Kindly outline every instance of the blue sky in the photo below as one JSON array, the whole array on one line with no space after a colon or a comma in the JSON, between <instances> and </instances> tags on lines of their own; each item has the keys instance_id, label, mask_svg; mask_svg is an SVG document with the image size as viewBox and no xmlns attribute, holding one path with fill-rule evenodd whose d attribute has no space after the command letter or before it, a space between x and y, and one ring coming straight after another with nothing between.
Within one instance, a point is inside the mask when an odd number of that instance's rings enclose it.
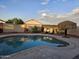
<instances>
[{"instance_id":1,"label":"blue sky","mask_svg":"<svg viewBox=\"0 0 79 59\"><path fill-rule=\"evenodd\" d=\"M0 19L7 19L16 17L19 18L23 19L25 22L27 19L34 18L38 18L40 15L39 16L40 12L40 11L45 10L49 10L50 13L59 14L65 14L70 12L74 9L79 8L79 0L0 0Z\"/></svg>"}]
</instances>

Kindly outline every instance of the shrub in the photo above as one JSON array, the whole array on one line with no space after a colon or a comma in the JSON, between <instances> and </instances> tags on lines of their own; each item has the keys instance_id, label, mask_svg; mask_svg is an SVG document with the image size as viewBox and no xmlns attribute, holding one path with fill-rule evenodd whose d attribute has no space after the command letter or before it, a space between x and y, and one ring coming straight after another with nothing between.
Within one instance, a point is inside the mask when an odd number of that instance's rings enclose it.
<instances>
[{"instance_id":1,"label":"shrub","mask_svg":"<svg viewBox=\"0 0 79 59\"><path fill-rule=\"evenodd\" d=\"M40 28L36 26L35 26L31 28L30 32L34 33L38 33L41 32Z\"/></svg>"}]
</instances>

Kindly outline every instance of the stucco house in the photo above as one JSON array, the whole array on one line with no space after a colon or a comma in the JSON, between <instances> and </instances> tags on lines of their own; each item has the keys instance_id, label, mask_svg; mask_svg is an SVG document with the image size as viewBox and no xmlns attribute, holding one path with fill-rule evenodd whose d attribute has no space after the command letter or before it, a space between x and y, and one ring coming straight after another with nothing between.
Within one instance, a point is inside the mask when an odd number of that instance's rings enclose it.
<instances>
[{"instance_id":1,"label":"stucco house","mask_svg":"<svg viewBox=\"0 0 79 59\"><path fill-rule=\"evenodd\" d=\"M60 22L58 25L60 31L62 31L63 30L65 34L65 35L69 34L75 30L77 29L77 24L75 22L69 21L62 21L64 22Z\"/></svg>"},{"instance_id":2,"label":"stucco house","mask_svg":"<svg viewBox=\"0 0 79 59\"><path fill-rule=\"evenodd\" d=\"M30 28L35 26L40 27L42 27L42 23L37 20L32 19L30 20L29 20L25 22L25 26L26 28Z\"/></svg>"},{"instance_id":3,"label":"stucco house","mask_svg":"<svg viewBox=\"0 0 79 59\"><path fill-rule=\"evenodd\" d=\"M76 30L77 24L75 22L69 21L65 21L61 22L58 24L57 25L53 24L53 22L49 20L48 22L44 21L45 20L41 20L37 19L39 20L35 19L31 19L25 22L25 28L29 30L30 29L35 26L40 27L38 28L43 28L43 32L49 33L53 33L56 34L60 32L60 27L63 28L61 27L65 28L63 27L67 28L66 27L70 29L70 30L75 28Z\"/></svg>"},{"instance_id":4,"label":"stucco house","mask_svg":"<svg viewBox=\"0 0 79 59\"><path fill-rule=\"evenodd\" d=\"M43 28L43 32L53 33L57 33L59 30L57 25L49 24L51 23L46 23L42 20L43 21L32 19L25 22L25 28L29 30L30 29L35 26L40 27L38 28Z\"/></svg>"},{"instance_id":5,"label":"stucco house","mask_svg":"<svg viewBox=\"0 0 79 59\"><path fill-rule=\"evenodd\" d=\"M37 28L38 26L38 28L41 32L42 23L36 20L32 19L30 20L29 20L25 22L25 26L26 32L31 32L32 28L36 26Z\"/></svg>"},{"instance_id":6,"label":"stucco house","mask_svg":"<svg viewBox=\"0 0 79 59\"><path fill-rule=\"evenodd\" d=\"M43 25L44 31L45 32L50 33L54 33L55 34L59 32L59 29L57 25Z\"/></svg>"},{"instance_id":7,"label":"stucco house","mask_svg":"<svg viewBox=\"0 0 79 59\"><path fill-rule=\"evenodd\" d=\"M27 31L32 29L34 26L38 27L39 30L45 33L52 33L56 34L60 32L60 26L62 28L63 27L67 27L68 29L68 27L72 29L75 28L76 28L77 24L71 21L67 21L61 22L58 24L54 24L54 22L50 20L48 21L41 20L37 19L31 19L27 21L23 24L18 25L14 24L7 24L1 21L0 26L0 32L25 32L27 29Z\"/></svg>"},{"instance_id":8,"label":"stucco house","mask_svg":"<svg viewBox=\"0 0 79 59\"><path fill-rule=\"evenodd\" d=\"M77 28L77 24L75 22L69 21L62 21L64 22L60 22L58 25L59 28L63 28L72 29L76 29Z\"/></svg>"}]
</instances>

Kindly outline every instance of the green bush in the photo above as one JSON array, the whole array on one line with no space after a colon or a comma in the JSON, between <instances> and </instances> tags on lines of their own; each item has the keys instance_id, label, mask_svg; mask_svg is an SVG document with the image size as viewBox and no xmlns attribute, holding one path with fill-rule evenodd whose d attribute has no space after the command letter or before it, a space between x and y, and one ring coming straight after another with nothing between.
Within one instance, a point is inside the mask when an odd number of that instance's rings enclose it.
<instances>
[{"instance_id":1,"label":"green bush","mask_svg":"<svg viewBox=\"0 0 79 59\"><path fill-rule=\"evenodd\" d=\"M38 33L41 32L40 28L36 26L35 26L31 28L30 32L34 33Z\"/></svg>"},{"instance_id":2,"label":"green bush","mask_svg":"<svg viewBox=\"0 0 79 59\"><path fill-rule=\"evenodd\" d=\"M58 33L60 34L64 34L64 30L62 30Z\"/></svg>"}]
</instances>

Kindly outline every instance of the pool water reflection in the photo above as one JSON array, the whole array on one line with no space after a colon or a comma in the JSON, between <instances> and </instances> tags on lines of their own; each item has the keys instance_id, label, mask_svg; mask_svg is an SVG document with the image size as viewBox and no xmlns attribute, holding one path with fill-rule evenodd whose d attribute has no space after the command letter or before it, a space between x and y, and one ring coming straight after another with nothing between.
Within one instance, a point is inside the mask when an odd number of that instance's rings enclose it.
<instances>
[{"instance_id":1,"label":"pool water reflection","mask_svg":"<svg viewBox=\"0 0 79 59\"><path fill-rule=\"evenodd\" d=\"M68 45L68 43L57 39L49 36L33 35L26 35L28 36L22 35L19 35L15 36L11 36L0 38L0 56L3 56L12 54L22 50L27 49L38 46L45 46L58 47L64 47Z\"/></svg>"}]
</instances>

